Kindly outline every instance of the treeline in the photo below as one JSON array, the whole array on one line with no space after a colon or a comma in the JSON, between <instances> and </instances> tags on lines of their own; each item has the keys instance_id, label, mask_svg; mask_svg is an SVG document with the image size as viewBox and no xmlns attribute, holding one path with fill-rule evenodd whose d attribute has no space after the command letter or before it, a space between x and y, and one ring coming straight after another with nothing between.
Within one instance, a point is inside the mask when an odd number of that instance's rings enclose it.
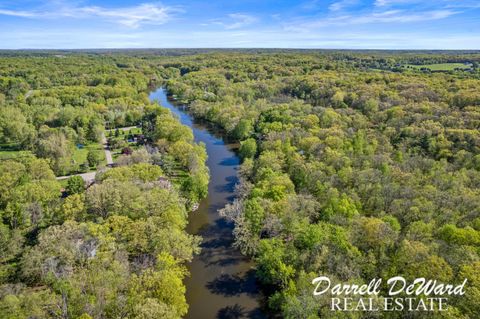
<instances>
[{"instance_id":1,"label":"treeline","mask_svg":"<svg viewBox=\"0 0 480 319\"><path fill-rule=\"evenodd\" d=\"M373 278L401 275L410 280L419 276L457 284L468 278L465 296L449 299L449 310L428 317L472 319L478 317L480 289L480 102L478 70L428 74L393 68L403 64L478 61L478 53L357 52L255 51L251 53L220 52L181 56L158 56L151 52L47 53L0 57L0 218L0 318L180 318L187 311L182 280L187 273L183 265L198 251L199 239L184 232L188 211L206 194L208 182L205 147L194 143L191 131L181 125L171 113L148 101L148 88L166 79L169 92L188 104L192 113L216 124L242 143L239 152L243 159L237 200L221 212L235 222L236 245L256 260L258 277L268 294L269 309L285 318L367 318L366 314L330 312L327 299L313 298L311 279L324 274L336 282L367 283ZM99 172L95 184L86 189L81 178L74 177L61 186L54 176L76 172L82 164L73 156L79 144L98 143L105 129L134 125L141 126L146 145L117 161L122 166ZM380 313L384 318L425 317L423 313Z\"/></svg>"},{"instance_id":2,"label":"treeline","mask_svg":"<svg viewBox=\"0 0 480 319\"><path fill-rule=\"evenodd\" d=\"M335 54L213 54L193 58L185 56L177 68L184 75L168 81L169 91L177 98L188 103L192 113L216 124L241 141L240 154L243 158L237 201L222 210L223 214L235 222L236 245L256 260L258 277L269 294L268 306L285 318L369 318L369 314L358 312L348 314L330 311L328 298L313 298L311 280L319 275L328 276L335 282L369 283L372 278L388 278L399 275L411 280L421 276L447 283L468 281L465 296L449 299L449 311L430 314L393 312L375 314L383 318L476 318L480 312L478 301L480 289L480 96L477 89L480 83L475 74L453 73L434 74L378 72L358 67ZM363 54L341 53L353 61L362 58ZM404 57L392 55L400 62Z\"/></svg>"},{"instance_id":3,"label":"treeline","mask_svg":"<svg viewBox=\"0 0 480 319\"><path fill-rule=\"evenodd\" d=\"M2 149L11 150L27 150L33 152L36 156L47 159L56 175L63 175L78 172L82 163L77 161L73 155L76 146L80 144L96 143L100 142L104 129L109 129L140 124L144 115L144 107L150 104L148 97L149 85L162 79L162 70L154 71L144 62L127 58L90 57L81 55L64 57L14 57L0 59L0 104L2 115L0 119L0 144Z\"/></svg>"},{"instance_id":4,"label":"treeline","mask_svg":"<svg viewBox=\"0 0 480 319\"><path fill-rule=\"evenodd\" d=\"M416 65L454 63L468 64L472 68L464 72L468 72L470 77L474 76L478 78L479 74L480 56L478 51L465 52L451 51L434 52L423 51L419 52L411 51L394 52L388 51L382 52L374 51L370 53L360 52L354 55L347 53L340 55L336 55L336 59L340 61L347 61L356 68L365 69L387 70L395 72L406 72L405 66L411 64ZM461 70L453 70L449 73L461 73Z\"/></svg>"},{"instance_id":5,"label":"treeline","mask_svg":"<svg viewBox=\"0 0 480 319\"><path fill-rule=\"evenodd\" d=\"M195 144L190 129L182 125L169 111L149 102L148 86L161 80L165 69L161 67L154 69L140 59L113 57L92 57L77 55L66 57L0 58L0 139L2 159L0 165L0 318L182 318L188 310L183 280L188 274L185 264L199 251L200 237L186 234L187 214L206 195L209 177L204 146ZM93 185L86 185L81 176L72 176L65 182L59 182L55 176L75 172L80 164L75 162L73 154L78 144L98 143L105 129L133 125L143 126L144 143L131 153L122 155L116 161L117 167L109 169L98 167Z\"/></svg>"},{"instance_id":6,"label":"treeline","mask_svg":"<svg viewBox=\"0 0 480 319\"><path fill-rule=\"evenodd\" d=\"M60 199L60 186L44 160L31 158L18 161L5 161L0 164L2 187L6 189L2 194L1 202L3 222L0 226L1 263L0 274L0 317L6 318L180 318L189 309L184 297L185 289L182 280L187 273L184 263L191 260L193 254L198 252L199 238L186 234L184 230L187 216L186 208L179 194L171 184L160 179L164 175L160 167L145 162L112 169L101 174L97 183L85 191L81 179L71 178L68 197Z\"/></svg>"}]
</instances>

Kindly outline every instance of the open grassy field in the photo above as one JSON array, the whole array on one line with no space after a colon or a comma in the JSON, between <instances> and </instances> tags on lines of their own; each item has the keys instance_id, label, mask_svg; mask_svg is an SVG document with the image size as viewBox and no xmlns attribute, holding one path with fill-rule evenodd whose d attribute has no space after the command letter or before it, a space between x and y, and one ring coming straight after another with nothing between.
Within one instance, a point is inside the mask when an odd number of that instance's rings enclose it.
<instances>
[{"instance_id":1,"label":"open grassy field","mask_svg":"<svg viewBox=\"0 0 480 319\"><path fill-rule=\"evenodd\" d=\"M106 165L105 155L103 147L100 143L90 143L85 145L81 148L75 147L75 149L72 158L79 166L87 161L87 157L89 150L95 150L98 152L101 159L100 165ZM15 159L22 157L26 157L33 156L32 151L23 151L13 146L5 145L0 146L0 160L4 160ZM73 171L68 174L78 173L75 171ZM88 170L96 170L91 168Z\"/></svg>"},{"instance_id":2,"label":"open grassy field","mask_svg":"<svg viewBox=\"0 0 480 319\"><path fill-rule=\"evenodd\" d=\"M112 153L112 156L114 161L118 159L122 154L121 154L123 147L119 148L113 148L111 149ZM140 148L140 144L139 146L137 142L129 142L124 146L127 146L133 150L136 150Z\"/></svg>"},{"instance_id":3,"label":"open grassy field","mask_svg":"<svg viewBox=\"0 0 480 319\"><path fill-rule=\"evenodd\" d=\"M137 142L131 141L127 141L127 137L130 135L133 136L137 135L142 134L142 128L136 127L125 127L116 129L106 130L106 135L109 140L125 141L125 147L127 146L134 150L138 149L141 146ZM111 148L113 159L116 160L122 155L121 153L123 146L121 147L115 147ZM118 129L118 136L115 137L115 133Z\"/></svg>"},{"instance_id":4,"label":"open grassy field","mask_svg":"<svg viewBox=\"0 0 480 319\"><path fill-rule=\"evenodd\" d=\"M126 128L118 128L119 133L121 136L131 134L135 135L136 134L142 134L142 128L138 127L130 127ZM105 130L106 137L110 137L114 135L117 129L109 129Z\"/></svg>"},{"instance_id":5,"label":"open grassy field","mask_svg":"<svg viewBox=\"0 0 480 319\"><path fill-rule=\"evenodd\" d=\"M439 64L435 64L415 65L411 64L405 65L406 68L419 69L417 70L424 69L429 69L432 71L452 71L456 69L463 69L463 70L471 68L471 65L460 63L443 63Z\"/></svg>"},{"instance_id":6,"label":"open grassy field","mask_svg":"<svg viewBox=\"0 0 480 319\"><path fill-rule=\"evenodd\" d=\"M29 151L22 151L4 150L0 150L0 160L17 159L15 158L23 157L27 157L33 154Z\"/></svg>"},{"instance_id":7,"label":"open grassy field","mask_svg":"<svg viewBox=\"0 0 480 319\"><path fill-rule=\"evenodd\" d=\"M74 152L73 155L73 159L76 163L81 164L85 163L87 160L88 151L93 150L97 151L100 155L101 160L101 164L99 165L104 165L106 164L105 155L103 148L103 146L99 143L90 143L85 145L81 148L76 147Z\"/></svg>"}]
</instances>

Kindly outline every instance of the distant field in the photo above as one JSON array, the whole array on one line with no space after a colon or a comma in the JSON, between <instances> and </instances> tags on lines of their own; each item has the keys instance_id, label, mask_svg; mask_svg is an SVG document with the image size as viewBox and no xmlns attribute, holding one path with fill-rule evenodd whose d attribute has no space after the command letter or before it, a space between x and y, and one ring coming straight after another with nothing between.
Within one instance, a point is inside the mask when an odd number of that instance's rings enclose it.
<instances>
[{"instance_id":1,"label":"distant field","mask_svg":"<svg viewBox=\"0 0 480 319\"><path fill-rule=\"evenodd\" d=\"M469 65L461 63L443 63L439 64L435 64L415 65L410 64L403 66L407 68L420 69L429 69L432 71L452 71L456 69L467 69L471 68L471 65Z\"/></svg>"}]
</instances>

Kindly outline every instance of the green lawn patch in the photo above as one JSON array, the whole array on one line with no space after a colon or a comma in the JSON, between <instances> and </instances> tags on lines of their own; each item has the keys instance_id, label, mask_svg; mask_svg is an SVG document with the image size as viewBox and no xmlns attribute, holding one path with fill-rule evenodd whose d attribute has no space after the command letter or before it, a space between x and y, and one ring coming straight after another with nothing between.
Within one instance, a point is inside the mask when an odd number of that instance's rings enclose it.
<instances>
[{"instance_id":1,"label":"green lawn patch","mask_svg":"<svg viewBox=\"0 0 480 319\"><path fill-rule=\"evenodd\" d=\"M135 135L142 134L142 128L138 127L134 127L127 130L121 129L123 128L118 128L118 133L120 137L121 136ZM115 132L117 129L113 129L109 130L106 130L105 133L107 137L111 137L115 135Z\"/></svg>"},{"instance_id":2,"label":"green lawn patch","mask_svg":"<svg viewBox=\"0 0 480 319\"><path fill-rule=\"evenodd\" d=\"M60 180L58 181L62 188L66 188L68 184L68 179L69 181L68 177L67 179Z\"/></svg>"},{"instance_id":3,"label":"green lawn patch","mask_svg":"<svg viewBox=\"0 0 480 319\"><path fill-rule=\"evenodd\" d=\"M4 150L0 150L0 160L4 160L15 159L22 157L29 157L33 155L32 152L28 151L22 151Z\"/></svg>"},{"instance_id":4,"label":"green lawn patch","mask_svg":"<svg viewBox=\"0 0 480 319\"><path fill-rule=\"evenodd\" d=\"M111 148L112 156L113 160L116 161L122 154L122 152L123 148L113 148L112 150ZM129 142L127 144L130 149L132 149L132 151L137 150L142 146L135 142Z\"/></svg>"},{"instance_id":5,"label":"green lawn patch","mask_svg":"<svg viewBox=\"0 0 480 319\"><path fill-rule=\"evenodd\" d=\"M16 159L20 157L27 157L32 156L32 152L22 150L20 145L15 143L4 143L0 144L0 160L3 160Z\"/></svg>"},{"instance_id":6,"label":"green lawn patch","mask_svg":"<svg viewBox=\"0 0 480 319\"><path fill-rule=\"evenodd\" d=\"M90 150L98 152L100 156L101 160L100 165L105 165L106 163L105 155L103 147L103 145L99 143L90 143L83 145L83 147L76 147L72 157L75 162L80 165L86 162L88 153ZM92 170L96 170L94 169L89 169Z\"/></svg>"}]
</instances>

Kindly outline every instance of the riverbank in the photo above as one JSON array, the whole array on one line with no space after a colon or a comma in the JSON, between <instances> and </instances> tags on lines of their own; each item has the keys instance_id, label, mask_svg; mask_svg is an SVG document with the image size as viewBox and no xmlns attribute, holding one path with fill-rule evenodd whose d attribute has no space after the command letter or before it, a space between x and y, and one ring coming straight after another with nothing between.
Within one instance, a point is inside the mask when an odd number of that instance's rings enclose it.
<instances>
[{"instance_id":1,"label":"riverbank","mask_svg":"<svg viewBox=\"0 0 480 319\"><path fill-rule=\"evenodd\" d=\"M185 318L195 319L212 318L266 318L261 308L262 296L257 285L253 269L254 264L233 247L234 239L232 232L234 226L219 216L218 210L234 199L234 187L238 180L237 175L240 160L234 151L239 145L226 142L226 138L220 132L194 120L181 105L169 99L165 90L161 88L150 94L150 100L155 100L178 116L182 124L189 126L193 131L195 142L201 142L205 144L208 156L207 165L210 171L209 196L200 202L199 209L195 213L190 215L187 229L189 233L203 236L202 250L188 266L191 275L185 281L187 291L186 295L189 306L189 312Z\"/></svg>"}]
</instances>

